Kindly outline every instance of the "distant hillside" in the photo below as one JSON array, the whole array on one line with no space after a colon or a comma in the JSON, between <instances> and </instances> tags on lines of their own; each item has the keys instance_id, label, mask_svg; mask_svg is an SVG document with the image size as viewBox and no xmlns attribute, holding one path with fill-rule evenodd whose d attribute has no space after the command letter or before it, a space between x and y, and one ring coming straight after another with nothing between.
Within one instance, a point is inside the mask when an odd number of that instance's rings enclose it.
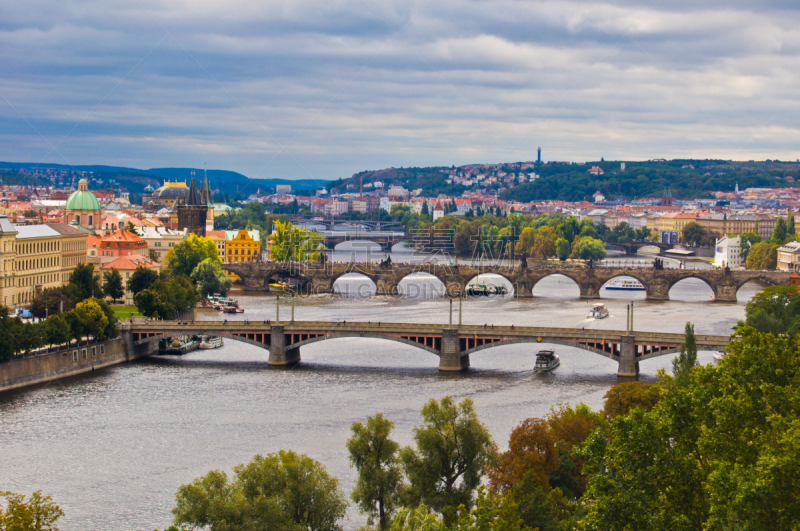
<instances>
[{"instance_id":1,"label":"distant hillside","mask_svg":"<svg viewBox=\"0 0 800 531\"><path fill-rule=\"evenodd\" d=\"M155 187L160 186L164 179L173 180L184 180L188 182L191 178L191 171L195 170L195 178L202 179L203 169L197 168L154 168L145 170L133 168L97 165L88 165L70 166L58 164L51 164L0 162L0 167L15 170L26 169L30 170L43 169L73 170L81 172L93 172L96 178L99 176L113 178L120 182L134 192L141 192L149 184ZM213 187L225 192L232 194L236 193L237 187L240 191L250 194L260 188L263 192L273 188L278 184L286 184L291 185L293 189L313 189L328 185L331 181L319 179L288 180L284 179L251 179L237 172L225 170L217 170L209 169L208 175Z\"/></svg>"},{"instance_id":2,"label":"distant hillside","mask_svg":"<svg viewBox=\"0 0 800 531\"><path fill-rule=\"evenodd\" d=\"M466 190L497 193L501 199L527 202L537 200L591 201L593 193L600 191L608 198L621 196L628 200L646 197L660 197L668 187L675 198L683 199L707 197L714 191L733 191L738 182L740 189L751 187L791 187L800 185L796 180L800 175L800 162L763 161L743 162L715 160L686 160L664 161L599 161L582 164L558 163L539 164L528 167L529 163L476 164L457 167L398 168L360 172L347 179L331 182L329 186L339 188L342 192L359 190L360 185L381 181L386 189L394 182L398 182L410 191L421 189L421 195L429 197L440 194L459 195ZM595 165L605 172L598 176L587 171ZM624 172L621 167L622 162L626 167ZM365 191L374 189L366 186Z\"/></svg>"}]
</instances>

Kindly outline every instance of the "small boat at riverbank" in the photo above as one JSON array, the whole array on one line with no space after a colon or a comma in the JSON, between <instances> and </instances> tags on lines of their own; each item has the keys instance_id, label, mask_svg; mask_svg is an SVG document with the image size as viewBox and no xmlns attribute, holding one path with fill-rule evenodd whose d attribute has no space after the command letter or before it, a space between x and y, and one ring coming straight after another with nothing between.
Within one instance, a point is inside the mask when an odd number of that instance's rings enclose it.
<instances>
[{"instance_id":1,"label":"small boat at riverbank","mask_svg":"<svg viewBox=\"0 0 800 531\"><path fill-rule=\"evenodd\" d=\"M218 336L200 336L199 349L204 350L220 348L224 345L222 338Z\"/></svg>"},{"instance_id":2,"label":"small boat at riverbank","mask_svg":"<svg viewBox=\"0 0 800 531\"><path fill-rule=\"evenodd\" d=\"M538 373L552 371L560 365L560 360L559 356L555 354L553 350L541 350L536 355L536 361L534 371Z\"/></svg>"},{"instance_id":3,"label":"small boat at riverbank","mask_svg":"<svg viewBox=\"0 0 800 531\"><path fill-rule=\"evenodd\" d=\"M606 284L605 289L609 290L630 291L645 291L646 289L638 280L632 279L626 279L619 278L611 280Z\"/></svg>"},{"instance_id":4,"label":"small boat at riverbank","mask_svg":"<svg viewBox=\"0 0 800 531\"><path fill-rule=\"evenodd\" d=\"M607 318L610 314L608 310L603 303L596 303L591 306L590 312L588 316L589 318L600 319Z\"/></svg>"},{"instance_id":5,"label":"small boat at riverbank","mask_svg":"<svg viewBox=\"0 0 800 531\"><path fill-rule=\"evenodd\" d=\"M159 346L158 350L159 354L174 355L183 355L198 349L199 347L199 341L196 336L188 337L183 336L177 337L163 338L159 340Z\"/></svg>"}]
</instances>

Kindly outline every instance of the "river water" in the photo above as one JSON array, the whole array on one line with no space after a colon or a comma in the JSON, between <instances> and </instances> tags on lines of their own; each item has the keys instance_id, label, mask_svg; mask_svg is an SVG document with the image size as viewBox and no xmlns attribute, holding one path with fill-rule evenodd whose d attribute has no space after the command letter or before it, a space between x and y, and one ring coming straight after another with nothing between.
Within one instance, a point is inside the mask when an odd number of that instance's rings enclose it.
<instances>
[{"instance_id":1,"label":"river water","mask_svg":"<svg viewBox=\"0 0 800 531\"><path fill-rule=\"evenodd\" d=\"M355 475L348 462L345 445L351 424L379 411L396 423L394 437L402 444L411 444L412 428L420 422L419 411L425 401L447 395L474 399L477 411L502 450L512 429L527 417L545 415L555 404L583 402L600 409L604 393L617 382L615 362L585 351L557 345L563 363L550 375L533 374L533 345L509 345L483 351L471 357L471 368L463 374L439 374L436 357L410 346L373 339L337 339L302 347L302 363L291 369L269 368L267 351L228 339L223 348L175 357L153 357L86 375L0 395L0 489L26 493L39 489L52 496L65 513L60 525L63 530L151 530L169 526L176 488L215 468L227 471L257 455L290 448L321 461L350 495ZM551 276L536 284L534 299L517 300L510 297L474 298L464 302L462 319L465 324L525 325L624 330L628 300L644 298L642 293L602 291L612 316L601 321L587 320L588 303L578 300L578 287L565 277ZM336 286L343 294L313 296L295 301L295 319L448 323L449 302L436 296L437 283L420 275L404 281L403 288L414 297L369 297L370 282L357 278L342 278ZM694 322L698 333L727 334L744 313L744 304L760 287L751 283L740 289L738 304L712 303L710 290L700 281L688 279L673 287L670 302L636 302L635 327L642 330L682 332L686 321ZM227 318L275 319L276 298L233 291L247 312ZM641 381L654 381L657 370L670 367L671 355L641 362ZM344 528L353 530L364 524L364 518L351 506ZM201 310L200 319L220 319L214 310ZM481 283L501 283L502 278L482 274ZM711 363L711 353L700 353L701 363ZM290 310L282 300L281 317L287 319Z\"/></svg>"}]
</instances>

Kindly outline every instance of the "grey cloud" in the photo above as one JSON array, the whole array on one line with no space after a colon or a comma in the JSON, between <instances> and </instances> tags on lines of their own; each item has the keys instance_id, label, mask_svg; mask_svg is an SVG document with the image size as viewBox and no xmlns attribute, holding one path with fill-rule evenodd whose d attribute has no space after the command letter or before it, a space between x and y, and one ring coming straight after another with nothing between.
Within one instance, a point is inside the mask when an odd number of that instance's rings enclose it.
<instances>
[{"instance_id":1,"label":"grey cloud","mask_svg":"<svg viewBox=\"0 0 800 531\"><path fill-rule=\"evenodd\" d=\"M800 12L791 2L659 2L385 1L361 0L246 3L235 1L113 3L36 1L23 4L3 1L0 28L0 93L16 110L0 98L0 160L38 160L60 141L52 162L123 164L141 167L197 164L197 160L262 177L338 177L364 169L395 165L446 164L531 158L538 144L554 159L673 156L797 158Z\"/></svg>"}]
</instances>

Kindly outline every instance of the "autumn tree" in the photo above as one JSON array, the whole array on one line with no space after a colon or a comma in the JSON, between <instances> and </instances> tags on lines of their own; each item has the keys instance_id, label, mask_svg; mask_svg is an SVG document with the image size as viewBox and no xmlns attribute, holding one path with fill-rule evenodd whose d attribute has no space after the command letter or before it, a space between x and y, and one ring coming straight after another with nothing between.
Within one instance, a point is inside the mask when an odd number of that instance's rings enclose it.
<instances>
[{"instance_id":1,"label":"autumn tree","mask_svg":"<svg viewBox=\"0 0 800 531\"><path fill-rule=\"evenodd\" d=\"M613 418L621 415L625 415L633 408L640 408L646 411L650 411L658 401L660 394L660 387L654 384L646 384L636 381L618 383L607 391L604 397L604 407L602 411L603 415L607 418Z\"/></svg>"},{"instance_id":2,"label":"autumn tree","mask_svg":"<svg viewBox=\"0 0 800 531\"><path fill-rule=\"evenodd\" d=\"M24 495L0 491L0 497L5 499L5 509L0 503L0 530L7 531L59 531L56 522L64 513L52 500L51 496L42 496L41 491L34 491L26 502Z\"/></svg>"}]
</instances>

